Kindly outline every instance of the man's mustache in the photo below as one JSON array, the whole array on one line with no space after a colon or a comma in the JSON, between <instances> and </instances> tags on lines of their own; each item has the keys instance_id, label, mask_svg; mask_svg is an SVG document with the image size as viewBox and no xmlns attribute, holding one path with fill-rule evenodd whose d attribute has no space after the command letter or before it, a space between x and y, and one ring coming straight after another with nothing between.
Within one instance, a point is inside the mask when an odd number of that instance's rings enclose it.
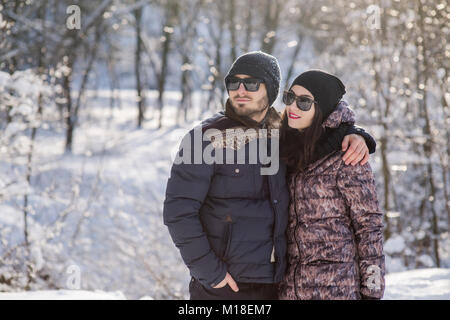
<instances>
[{"instance_id":1,"label":"man's mustache","mask_svg":"<svg viewBox=\"0 0 450 320\"><path fill-rule=\"evenodd\" d=\"M249 97L245 96L237 96L233 98L233 100L240 99L246 99L253 100Z\"/></svg>"}]
</instances>

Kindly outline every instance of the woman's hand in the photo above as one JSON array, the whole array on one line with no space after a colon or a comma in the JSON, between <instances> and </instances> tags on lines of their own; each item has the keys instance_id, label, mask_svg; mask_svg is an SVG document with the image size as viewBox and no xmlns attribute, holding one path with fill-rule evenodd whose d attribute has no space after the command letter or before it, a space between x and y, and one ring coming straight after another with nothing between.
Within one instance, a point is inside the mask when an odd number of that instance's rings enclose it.
<instances>
[{"instance_id":1,"label":"woman's hand","mask_svg":"<svg viewBox=\"0 0 450 320\"><path fill-rule=\"evenodd\" d=\"M342 143L342 151L346 151L343 157L343 159L346 165L350 164L353 166L359 163L363 165L367 163L369 159L369 150L363 137L359 135L355 134L351 134L345 136Z\"/></svg>"}]
</instances>

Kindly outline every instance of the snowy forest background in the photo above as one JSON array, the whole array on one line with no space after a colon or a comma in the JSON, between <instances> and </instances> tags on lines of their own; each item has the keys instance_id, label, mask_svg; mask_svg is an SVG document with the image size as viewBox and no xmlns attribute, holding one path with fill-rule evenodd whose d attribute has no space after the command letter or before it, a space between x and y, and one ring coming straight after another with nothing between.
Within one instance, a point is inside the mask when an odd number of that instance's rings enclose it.
<instances>
[{"instance_id":1,"label":"snowy forest background","mask_svg":"<svg viewBox=\"0 0 450 320\"><path fill-rule=\"evenodd\" d=\"M385 215L385 250L388 273L423 268L450 268L449 129L450 78L449 9L445 0L382 0L378 1L304 0L122 0L81 1L69 0L0 0L0 292L50 289L121 290L129 299L147 296L159 299L187 298L188 273L162 222L162 205L171 162L181 137L199 121L222 109L227 95L222 81L233 60L245 51L260 50L276 55L282 69L282 89L300 73L311 68L320 68L338 75L347 86L346 99L355 111L358 123L377 139L377 152L369 159L376 175L379 200ZM274 105L280 112L284 107L279 98Z\"/></svg>"}]
</instances>

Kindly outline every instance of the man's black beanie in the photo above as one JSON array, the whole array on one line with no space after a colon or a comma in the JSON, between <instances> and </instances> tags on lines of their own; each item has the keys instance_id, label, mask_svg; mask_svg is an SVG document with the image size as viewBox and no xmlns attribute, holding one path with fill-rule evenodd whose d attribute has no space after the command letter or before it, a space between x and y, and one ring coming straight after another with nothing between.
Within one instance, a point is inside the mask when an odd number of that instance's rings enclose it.
<instances>
[{"instance_id":1,"label":"man's black beanie","mask_svg":"<svg viewBox=\"0 0 450 320\"><path fill-rule=\"evenodd\" d=\"M271 106L278 96L281 79L281 76L279 64L277 60L274 56L267 54L261 51L254 51L242 55L236 59L225 78L225 84L228 78L238 74L244 74L264 81L268 94L269 106Z\"/></svg>"},{"instance_id":2,"label":"man's black beanie","mask_svg":"<svg viewBox=\"0 0 450 320\"><path fill-rule=\"evenodd\" d=\"M299 85L305 88L313 94L314 100L318 102L318 105L323 115L323 120L327 119L329 115L333 112L344 94L346 93L344 84L342 83L340 79L335 76L320 70L310 70L299 75L293 82L290 88L295 85Z\"/></svg>"}]
</instances>

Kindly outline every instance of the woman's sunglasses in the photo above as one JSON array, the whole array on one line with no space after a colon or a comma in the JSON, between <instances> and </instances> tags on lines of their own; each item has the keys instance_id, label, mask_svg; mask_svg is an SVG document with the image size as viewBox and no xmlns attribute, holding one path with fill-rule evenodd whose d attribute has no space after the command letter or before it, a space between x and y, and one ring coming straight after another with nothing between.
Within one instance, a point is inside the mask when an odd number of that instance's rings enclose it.
<instances>
[{"instance_id":1,"label":"woman's sunglasses","mask_svg":"<svg viewBox=\"0 0 450 320\"><path fill-rule=\"evenodd\" d=\"M246 79L232 77L232 78L227 79L226 84L227 91L228 90L233 90L231 91L238 90L239 88L241 83L243 84L245 89L250 92L255 92L259 90L260 85L263 81L264 80L253 78L244 78Z\"/></svg>"},{"instance_id":2,"label":"woman's sunglasses","mask_svg":"<svg viewBox=\"0 0 450 320\"><path fill-rule=\"evenodd\" d=\"M297 96L291 91L284 91L283 94L283 103L287 105L291 105L296 100L296 104L299 109L304 111L308 111L310 110L313 103L318 103L309 97L302 95L301 96Z\"/></svg>"}]
</instances>

